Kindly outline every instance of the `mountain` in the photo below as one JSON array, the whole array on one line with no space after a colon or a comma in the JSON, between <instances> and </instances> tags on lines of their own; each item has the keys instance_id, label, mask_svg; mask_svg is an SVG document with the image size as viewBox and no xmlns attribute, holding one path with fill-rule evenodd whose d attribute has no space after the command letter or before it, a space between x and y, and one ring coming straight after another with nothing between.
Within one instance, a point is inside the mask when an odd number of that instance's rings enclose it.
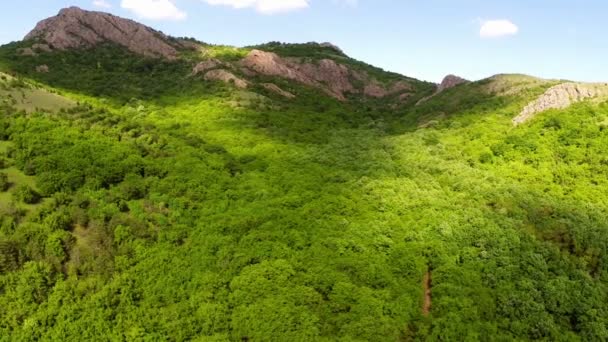
<instances>
[{"instance_id":1,"label":"mountain","mask_svg":"<svg viewBox=\"0 0 608 342\"><path fill-rule=\"evenodd\" d=\"M40 23L23 41L0 46L0 340L31 341L109 340L228 341L520 341L531 340L600 341L608 339L608 161L608 86L504 73L472 82L450 74L438 85L379 69L351 57L330 43L291 44L274 42L250 47L213 46L191 38L173 38L138 23L107 14L70 8Z\"/></svg>"},{"instance_id":2,"label":"mountain","mask_svg":"<svg viewBox=\"0 0 608 342\"><path fill-rule=\"evenodd\" d=\"M57 16L43 20L24 38L28 40L39 40L45 43L52 49L64 50L73 48L92 47L102 43L109 42L125 47L136 53L148 56L170 58L175 58L178 53L177 49L181 47L176 40L172 40L160 32L130 20L121 18L107 13L86 11L76 7L70 7L60 11Z\"/></svg>"},{"instance_id":3,"label":"mountain","mask_svg":"<svg viewBox=\"0 0 608 342\"><path fill-rule=\"evenodd\" d=\"M348 58L340 49L330 43L314 43L299 45L267 44L263 46L237 49L225 47L225 50L232 51L232 56L221 56L223 47L215 47L192 40L174 38L135 22L105 13L87 11L74 7L60 10L57 16L42 21L25 38L26 44L17 51L21 56L37 58L39 53L87 50L109 45L126 48L133 53L146 57L154 57L183 64L190 64L191 74L199 75L206 79L227 82L233 82L242 88L259 83L251 78L269 77L292 81L308 87L316 88L341 101L346 101L348 96L376 98L398 97L403 100L417 96L419 92L429 91L434 85L395 74L388 73ZM284 94L278 85L271 83L265 88L280 94ZM52 60L43 64L53 73ZM299 56L299 51L305 51L305 55ZM242 57L234 60L235 55Z\"/></svg>"}]
</instances>

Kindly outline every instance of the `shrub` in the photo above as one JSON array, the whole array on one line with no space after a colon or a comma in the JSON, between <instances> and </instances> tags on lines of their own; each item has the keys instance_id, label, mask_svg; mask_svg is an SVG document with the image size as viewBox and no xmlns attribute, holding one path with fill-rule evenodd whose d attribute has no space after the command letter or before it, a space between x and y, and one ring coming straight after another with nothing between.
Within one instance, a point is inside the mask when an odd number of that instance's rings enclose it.
<instances>
[{"instance_id":1,"label":"shrub","mask_svg":"<svg viewBox=\"0 0 608 342\"><path fill-rule=\"evenodd\" d=\"M35 204L39 202L41 198L41 196L34 190L30 187L26 185L21 185L15 189L15 191L13 194L15 200L20 201L27 204Z\"/></svg>"},{"instance_id":2,"label":"shrub","mask_svg":"<svg viewBox=\"0 0 608 342\"><path fill-rule=\"evenodd\" d=\"M7 174L5 173L0 173L0 191L3 192L7 191L9 189L10 185Z\"/></svg>"}]
</instances>

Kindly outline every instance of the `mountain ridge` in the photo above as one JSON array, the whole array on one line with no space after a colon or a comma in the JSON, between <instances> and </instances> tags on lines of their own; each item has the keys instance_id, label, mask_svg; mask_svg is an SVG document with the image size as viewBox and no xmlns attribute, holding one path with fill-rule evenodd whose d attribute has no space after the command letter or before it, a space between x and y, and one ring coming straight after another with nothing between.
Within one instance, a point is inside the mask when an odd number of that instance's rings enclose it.
<instances>
[{"instance_id":1,"label":"mountain ridge","mask_svg":"<svg viewBox=\"0 0 608 342\"><path fill-rule=\"evenodd\" d=\"M32 44L19 49L20 55L25 58L52 52L94 48L108 43L123 47L136 54L144 56L192 64L190 75L195 76L199 75L206 80L234 84L243 89L254 83L288 99L298 96L293 91L279 92L280 86L273 80L278 78L323 91L326 95L343 102L357 98L379 99L393 97L396 104L419 98L436 86L401 75L384 71L351 59L338 47L330 43L287 44L271 43L245 48L226 48L209 45L195 41L171 37L142 24L102 12L86 11L74 6L60 10L58 15L41 21L23 40ZM40 62L40 68L52 73L53 67ZM270 79L258 81L260 77Z\"/></svg>"}]
</instances>

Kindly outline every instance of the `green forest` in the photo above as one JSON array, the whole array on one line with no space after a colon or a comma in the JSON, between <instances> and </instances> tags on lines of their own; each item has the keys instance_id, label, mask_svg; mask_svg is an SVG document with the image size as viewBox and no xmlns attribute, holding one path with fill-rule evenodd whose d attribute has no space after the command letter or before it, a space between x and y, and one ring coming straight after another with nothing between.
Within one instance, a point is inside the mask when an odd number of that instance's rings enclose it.
<instances>
[{"instance_id":1,"label":"green forest","mask_svg":"<svg viewBox=\"0 0 608 342\"><path fill-rule=\"evenodd\" d=\"M433 86L420 81L416 97L397 107L381 100L359 99L341 102L307 86L276 80L277 84L299 95L288 100L257 86L246 90L191 74L193 59L162 60L142 57L115 46L16 57L25 43L13 43L0 48L0 287L0 341L608 341L608 101L584 101L563 110L548 110L524 125L514 126L511 121L528 103L556 83L519 75L502 75L450 89L416 106L416 101L433 93ZM257 47L289 56L349 58L311 45L273 44ZM390 81L397 76L350 59L349 64ZM241 52L216 47L214 57L232 60ZM35 72L44 63L51 72Z\"/></svg>"}]
</instances>

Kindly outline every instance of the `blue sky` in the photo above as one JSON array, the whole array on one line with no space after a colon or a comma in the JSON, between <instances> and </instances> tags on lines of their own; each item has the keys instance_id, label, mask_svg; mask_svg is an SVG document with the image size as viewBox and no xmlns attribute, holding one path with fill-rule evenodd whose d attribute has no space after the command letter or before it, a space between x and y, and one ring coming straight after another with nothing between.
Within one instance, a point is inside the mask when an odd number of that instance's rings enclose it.
<instances>
[{"instance_id":1,"label":"blue sky","mask_svg":"<svg viewBox=\"0 0 608 342\"><path fill-rule=\"evenodd\" d=\"M584 81L608 81L608 19L608 1L602 0L350 0L27 0L15 1L8 0L0 2L0 43L21 39L39 20L56 14L60 8L73 5L88 9L102 10L137 20L174 36L191 36L206 42L240 46L273 41L296 42L329 41L339 46L350 56L382 68L425 80L439 82L444 75L451 73L475 80L487 77L497 73L524 73L547 78L560 78Z\"/></svg>"}]
</instances>

